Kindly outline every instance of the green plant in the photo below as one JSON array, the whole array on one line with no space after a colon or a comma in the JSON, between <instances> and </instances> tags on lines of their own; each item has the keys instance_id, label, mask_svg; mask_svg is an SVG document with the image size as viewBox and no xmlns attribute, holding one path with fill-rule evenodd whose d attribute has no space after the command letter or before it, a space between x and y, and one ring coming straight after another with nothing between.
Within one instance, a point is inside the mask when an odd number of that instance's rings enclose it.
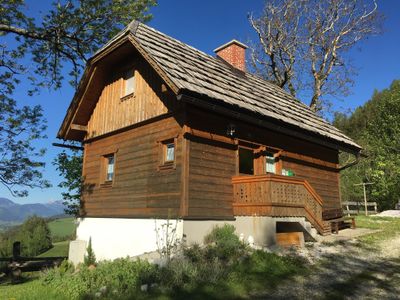
<instances>
[{"instance_id":1,"label":"green plant","mask_svg":"<svg viewBox=\"0 0 400 300\"><path fill-rule=\"evenodd\" d=\"M221 227L214 227L212 231L206 236L205 235L204 241L207 246L208 255L211 259L213 257L217 257L220 259L227 260L236 259L241 256L245 254L246 250L246 245L240 241L239 237L235 233L235 228L233 225L225 224Z\"/></svg>"},{"instance_id":2,"label":"green plant","mask_svg":"<svg viewBox=\"0 0 400 300\"><path fill-rule=\"evenodd\" d=\"M101 293L102 296L108 299L128 297L128 295L134 297L139 291L141 284L150 284L157 281L157 266L153 265L146 261L139 260L133 261L128 258L123 259L117 259L113 261L100 261L95 269L90 269L84 266L75 271L69 264L65 263L59 267L45 272L42 276L41 280L49 289L58 291L64 295L69 299L89 299L94 298L95 294Z\"/></svg>"},{"instance_id":3,"label":"green plant","mask_svg":"<svg viewBox=\"0 0 400 300\"><path fill-rule=\"evenodd\" d=\"M157 250L161 258L166 259L168 263L171 259L171 258L177 251L181 241L177 235L178 223L181 221L177 219L173 220L167 218L166 222L162 221L161 225L157 224L157 220L155 220L155 226L156 238Z\"/></svg>"},{"instance_id":4,"label":"green plant","mask_svg":"<svg viewBox=\"0 0 400 300\"><path fill-rule=\"evenodd\" d=\"M46 219L39 217L35 216L31 216L22 224L18 226L10 228L0 234L0 248L4 256L11 256L12 254L13 243L16 241L21 241L21 256L36 256L46 251L52 247L51 235Z\"/></svg>"},{"instance_id":5,"label":"green plant","mask_svg":"<svg viewBox=\"0 0 400 300\"><path fill-rule=\"evenodd\" d=\"M88 246L86 252L87 252L84 257L84 265L86 266L95 265L96 263L96 259L94 251L92 247L92 241L90 236Z\"/></svg>"}]
</instances>

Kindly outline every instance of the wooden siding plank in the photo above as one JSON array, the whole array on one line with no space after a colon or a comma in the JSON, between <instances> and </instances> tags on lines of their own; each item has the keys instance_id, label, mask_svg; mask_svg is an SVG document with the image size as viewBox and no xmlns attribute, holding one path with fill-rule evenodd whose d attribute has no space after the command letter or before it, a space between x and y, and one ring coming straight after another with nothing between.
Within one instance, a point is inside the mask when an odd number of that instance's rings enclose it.
<instances>
[{"instance_id":1,"label":"wooden siding plank","mask_svg":"<svg viewBox=\"0 0 400 300\"><path fill-rule=\"evenodd\" d=\"M183 142L181 137L177 139L176 169L158 171L159 161L159 152L158 141L178 136L183 130L174 117L170 117L136 128L85 144L85 163L84 167L85 185L90 187L83 195L83 210L86 216L154 217L155 215L167 217L170 209L174 215L180 207L181 195L182 148L179 144ZM102 155L110 149L117 151L115 173L114 180L112 186L100 186L100 166Z\"/></svg>"}]
</instances>

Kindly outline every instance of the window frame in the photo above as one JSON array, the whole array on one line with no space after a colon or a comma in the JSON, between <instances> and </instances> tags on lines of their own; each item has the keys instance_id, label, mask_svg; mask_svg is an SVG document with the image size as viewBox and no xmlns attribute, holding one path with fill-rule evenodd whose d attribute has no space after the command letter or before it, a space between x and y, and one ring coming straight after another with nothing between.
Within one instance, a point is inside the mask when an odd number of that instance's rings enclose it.
<instances>
[{"instance_id":1,"label":"window frame","mask_svg":"<svg viewBox=\"0 0 400 300\"><path fill-rule=\"evenodd\" d=\"M133 66L129 66L131 67L124 69L121 73L122 82L120 98L121 101L124 101L134 97L136 92L136 70ZM131 78L133 78L133 91L129 93L128 94L126 90L127 86L127 81ZM127 74L131 72L132 72L132 76L128 78L127 76Z\"/></svg>"},{"instance_id":2,"label":"window frame","mask_svg":"<svg viewBox=\"0 0 400 300\"><path fill-rule=\"evenodd\" d=\"M239 175L252 176L256 175L256 168L255 153L255 149L253 148L240 145L238 148L237 152L238 162L237 171ZM253 173L251 174L245 173L241 173L240 170L240 151L243 150L248 151L252 153L252 169Z\"/></svg>"},{"instance_id":3,"label":"window frame","mask_svg":"<svg viewBox=\"0 0 400 300\"><path fill-rule=\"evenodd\" d=\"M174 138L167 139L160 141L159 142L159 163L158 170L167 170L176 169L177 146L177 139L176 137ZM169 144L174 146L174 156L173 160L167 160L167 152Z\"/></svg>"},{"instance_id":4,"label":"window frame","mask_svg":"<svg viewBox=\"0 0 400 300\"><path fill-rule=\"evenodd\" d=\"M109 187L113 185L115 181L116 173L116 164L117 158L116 151L114 152L110 152L106 154L101 155L101 161L100 166L101 164L100 173L100 186L103 187ZM113 175L111 180L108 179L108 175L109 159L111 157L113 157Z\"/></svg>"},{"instance_id":5,"label":"window frame","mask_svg":"<svg viewBox=\"0 0 400 300\"><path fill-rule=\"evenodd\" d=\"M264 167L264 174L269 174L282 175L282 162L281 155L283 151L282 149L272 147L265 146L263 149L264 163L263 161ZM267 154L270 154L270 158L271 156L275 159L274 160L275 173L267 172L266 165L266 160Z\"/></svg>"},{"instance_id":6,"label":"window frame","mask_svg":"<svg viewBox=\"0 0 400 300\"><path fill-rule=\"evenodd\" d=\"M263 156L264 156L265 173L268 174L277 174L277 166L278 162L276 157L275 157L274 153L267 151L265 151ZM269 172L267 166L268 161L270 161L274 163L272 165L274 170L273 172Z\"/></svg>"},{"instance_id":7,"label":"window frame","mask_svg":"<svg viewBox=\"0 0 400 300\"><path fill-rule=\"evenodd\" d=\"M237 147L237 165L236 174L240 176L253 176L269 174L281 175L282 169L282 161L281 159L282 149L277 148L253 143L242 140L238 140ZM241 148L253 151L253 174L240 173L240 156L239 152ZM266 155L269 154L273 156L275 160L275 173L267 172L266 167Z\"/></svg>"}]
</instances>

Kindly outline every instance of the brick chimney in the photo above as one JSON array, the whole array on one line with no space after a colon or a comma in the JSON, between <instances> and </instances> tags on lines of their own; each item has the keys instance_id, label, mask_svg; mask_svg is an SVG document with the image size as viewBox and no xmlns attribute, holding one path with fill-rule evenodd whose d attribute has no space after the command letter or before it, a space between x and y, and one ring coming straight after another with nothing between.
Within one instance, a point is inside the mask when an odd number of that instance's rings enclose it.
<instances>
[{"instance_id":1,"label":"brick chimney","mask_svg":"<svg viewBox=\"0 0 400 300\"><path fill-rule=\"evenodd\" d=\"M245 51L248 47L242 43L236 40L233 40L215 49L214 51L218 57L222 58L223 60L227 62L234 67L244 72L246 71L245 55Z\"/></svg>"}]
</instances>

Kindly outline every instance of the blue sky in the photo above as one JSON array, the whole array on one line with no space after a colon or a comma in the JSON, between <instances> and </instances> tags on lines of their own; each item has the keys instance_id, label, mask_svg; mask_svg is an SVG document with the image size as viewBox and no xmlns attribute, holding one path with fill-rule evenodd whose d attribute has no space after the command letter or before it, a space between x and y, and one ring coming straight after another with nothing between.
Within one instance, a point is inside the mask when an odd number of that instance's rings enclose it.
<instances>
[{"instance_id":1,"label":"blue sky","mask_svg":"<svg viewBox=\"0 0 400 300\"><path fill-rule=\"evenodd\" d=\"M159 5L151 10L154 18L149 25L165 33L207 53L213 54L213 49L235 38L243 42L256 38L247 20L248 13L253 12L257 14L263 7L264 0L244 1L240 0L196 1L172 0L159 0ZM382 35L371 38L360 45L361 49L353 49L349 54L358 70L358 75L355 79L355 84L352 90L352 94L340 101L334 99L336 109L353 109L368 100L375 89L381 90L389 86L394 79L400 79L400 57L399 53L400 45L400 19L399 15L400 7L400 1L394 0L382 0L378 2L381 11L385 16L384 31ZM39 95L32 98L27 98L22 88L16 95L26 103L42 105L48 121L47 139L40 144L48 149L45 159L47 163L44 176L52 182L53 187L45 190L35 189L30 191L30 195L25 198L13 198L4 187L0 186L0 197L6 197L20 203L46 202L61 199L61 190L57 186L60 180L57 172L51 162L60 150L50 145L57 141L55 137L74 92L72 88L66 83L60 91L44 91ZM51 1L41 1L38 7L38 1L27 1L28 9L35 11L46 10L46 6Z\"/></svg>"}]
</instances>

